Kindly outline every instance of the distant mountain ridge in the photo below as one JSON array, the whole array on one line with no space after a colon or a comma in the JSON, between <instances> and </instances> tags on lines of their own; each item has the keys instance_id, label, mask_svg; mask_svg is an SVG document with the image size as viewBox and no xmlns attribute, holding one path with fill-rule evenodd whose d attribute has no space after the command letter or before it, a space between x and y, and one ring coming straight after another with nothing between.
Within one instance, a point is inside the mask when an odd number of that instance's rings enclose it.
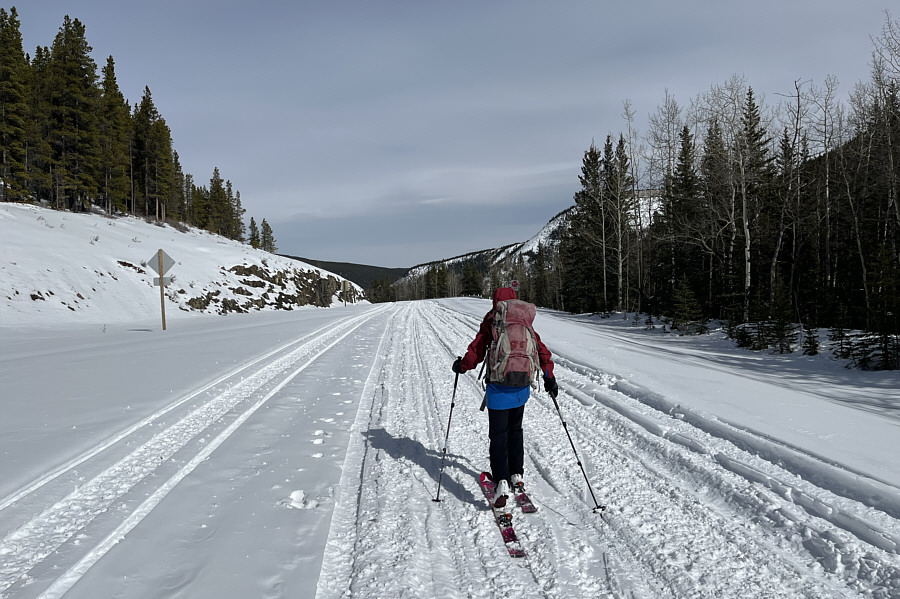
<instances>
[{"instance_id":1,"label":"distant mountain ridge","mask_svg":"<svg viewBox=\"0 0 900 599\"><path fill-rule=\"evenodd\" d=\"M468 264L483 272L500 263L516 261L520 255L527 263L535 256L539 245L554 249L558 247L562 233L569 220L573 206L557 214L536 234L526 241L495 248L490 248L420 264L406 268L389 268L355 263L320 260L283 254L281 256L309 264L336 274L359 285L364 289L369 289L374 281L388 279L391 283L423 276L430 268L443 262L449 268L460 271Z\"/></svg>"},{"instance_id":2,"label":"distant mountain ridge","mask_svg":"<svg viewBox=\"0 0 900 599\"><path fill-rule=\"evenodd\" d=\"M387 278L392 282L402 278L409 272L411 268L391 268L344 262L338 262L312 259L283 254L281 256L309 264L338 275L351 281L365 289L369 288L374 281Z\"/></svg>"},{"instance_id":3,"label":"distant mountain ridge","mask_svg":"<svg viewBox=\"0 0 900 599\"><path fill-rule=\"evenodd\" d=\"M423 276L432 267L442 263L452 270L461 272L467 264L475 267L480 271L485 272L496 265L507 264L517 261L520 255L527 264L536 256L539 244L552 249L558 248L562 234L569 221L575 207L572 206L554 216L539 232L526 241L464 254L450 258L421 264L411 268L403 278L408 280L417 277Z\"/></svg>"}]
</instances>

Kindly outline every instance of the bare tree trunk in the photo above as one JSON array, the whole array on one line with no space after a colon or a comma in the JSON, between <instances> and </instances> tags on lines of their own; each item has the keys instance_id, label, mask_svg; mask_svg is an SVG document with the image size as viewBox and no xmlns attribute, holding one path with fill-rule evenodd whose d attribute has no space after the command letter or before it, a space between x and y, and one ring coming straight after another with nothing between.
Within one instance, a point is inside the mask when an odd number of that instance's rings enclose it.
<instances>
[{"instance_id":1,"label":"bare tree trunk","mask_svg":"<svg viewBox=\"0 0 900 599\"><path fill-rule=\"evenodd\" d=\"M601 198L601 248L602 270L602 286L603 308L604 311L608 310L608 292L607 269L607 253L606 230L606 213L605 204Z\"/></svg>"},{"instance_id":2,"label":"bare tree trunk","mask_svg":"<svg viewBox=\"0 0 900 599\"><path fill-rule=\"evenodd\" d=\"M744 160L743 155L739 158L740 190L742 209L742 230L744 237L744 268L743 291L742 318L744 323L749 321L750 311L751 263L751 234L749 224L749 202L746 179Z\"/></svg>"},{"instance_id":3,"label":"bare tree trunk","mask_svg":"<svg viewBox=\"0 0 900 599\"><path fill-rule=\"evenodd\" d=\"M627 145L628 153L631 158L630 166L631 186L630 190L632 201L639 202L637 187L637 158L633 141L634 132L632 128L632 124L634 117L634 113L628 100L624 104L624 115L628 124L627 130L628 134ZM637 249L637 289L641 289L642 270L641 257L641 234L640 227L638 227L636 243ZM626 304L631 305L630 294L630 285L626 285ZM639 292L636 311L640 313L640 294ZM641 211L639 203L635 207L639 219ZM631 275L625 278L630 279ZM630 256L630 247L628 253Z\"/></svg>"},{"instance_id":4,"label":"bare tree trunk","mask_svg":"<svg viewBox=\"0 0 900 599\"><path fill-rule=\"evenodd\" d=\"M866 307L866 329L869 329L869 320L871 312L870 293L868 286L868 280L866 262L862 244L861 230L858 211L854 197L850 179L848 175L848 170L847 165L844 159L844 150L842 145L840 153L842 165L842 172L847 199L853 218L853 235L855 238L860 267L861 283L863 288ZM863 165L863 161L868 161L871 157L871 138L870 136L868 147L864 150L861 146L859 159L860 163L857 167L857 176L859 176L858 171L862 169Z\"/></svg>"}]
</instances>

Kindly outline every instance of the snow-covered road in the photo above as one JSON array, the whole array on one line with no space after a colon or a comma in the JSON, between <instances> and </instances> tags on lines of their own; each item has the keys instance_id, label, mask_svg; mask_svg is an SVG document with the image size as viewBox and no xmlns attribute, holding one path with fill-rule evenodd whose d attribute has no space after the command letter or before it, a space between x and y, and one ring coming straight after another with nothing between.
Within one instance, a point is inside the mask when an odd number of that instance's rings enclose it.
<instances>
[{"instance_id":1,"label":"snow-covered road","mask_svg":"<svg viewBox=\"0 0 900 599\"><path fill-rule=\"evenodd\" d=\"M486 414L478 411L482 392L473 372L460 377L450 430L440 503L435 502L454 379L449 365L471 340L489 301L447 300L186 321L165 335L131 327L108 331L11 329L0 357L0 385L7 417L0 426L0 597L55 597L386 597L900 597L900 476L894 455L899 444L895 377L849 373L817 391L815 377L773 372L751 354L633 333L592 320L541 312L535 326L555 356L561 415L544 392L535 393L525 412L526 480L540 512L513 515L527 558L509 558L476 482L487 465ZM597 514L560 419L566 421L597 498L610 506L602 520ZM867 384L865 410L841 402Z\"/></svg>"}]
</instances>

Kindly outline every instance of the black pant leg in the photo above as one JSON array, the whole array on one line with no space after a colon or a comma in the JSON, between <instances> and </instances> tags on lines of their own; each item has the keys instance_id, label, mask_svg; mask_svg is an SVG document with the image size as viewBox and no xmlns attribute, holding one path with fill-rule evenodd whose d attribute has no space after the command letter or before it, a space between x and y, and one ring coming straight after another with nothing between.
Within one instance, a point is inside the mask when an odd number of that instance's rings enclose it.
<instances>
[{"instance_id":1,"label":"black pant leg","mask_svg":"<svg viewBox=\"0 0 900 599\"><path fill-rule=\"evenodd\" d=\"M510 476L514 474L523 475L524 455L524 435L522 425L525 405L509 410L508 431L508 467Z\"/></svg>"},{"instance_id":2,"label":"black pant leg","mask_svg":"<svg viewBox=\"0 0 900 599\"><path fill-rule=\"evenodd\" d=\"M510 477L508 444L509 440L509 410L498 410L488 409L489 417L490 461L492 478L496 482Z\"/></svg>"}]
</instances>

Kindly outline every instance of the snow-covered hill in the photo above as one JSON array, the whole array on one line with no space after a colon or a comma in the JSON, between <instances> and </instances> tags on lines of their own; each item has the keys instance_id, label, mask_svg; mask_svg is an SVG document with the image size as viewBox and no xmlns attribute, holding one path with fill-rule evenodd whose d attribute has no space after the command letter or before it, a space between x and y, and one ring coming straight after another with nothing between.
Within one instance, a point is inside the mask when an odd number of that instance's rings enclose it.
<instances>
[{"instance_id":1,"label":"snow-covered hill","mask_svg":"<svg viewBox=\"0 0 900 599\"><path fill-rule=\"evenodd\" d=\"M0 203L0 324L63 322L75 321L105 323L160 317L159 289L152 284L157 275L148 264L160 248L176 262L168 274L174 278L167 288L167 318L186 312L222 313L296 308L308 305L326 307L345 299L342 289L343 279L324 270L272 254L196 229L179 230L130 217L109 218L99 215L62 212L34 206ZM362 289L352 283L346 294L347 302L361 301Z\"/></svg>"},{"instance_id":2,"label":"snow-covered hill","mask_svg":"<svg viewBox=\"0 0 900 599\"><path fill-rule=\"evenodd\" d=\"M550 249L558 248L562 231L567 224L574 207L558 213L537 233L525 242L511 244L497 248L492 248L460 255L440 261L436 261L418 265L410 269L408 273L397 282L401 284L405 281L410 281L425 275L429 269L443 262L449 268L461 273L466 264L471 264L483 272L490 270L494 266L506 264L512 265L521 257L529 264L537 252L539 244Z\"/></svg>"}]
</instances>

